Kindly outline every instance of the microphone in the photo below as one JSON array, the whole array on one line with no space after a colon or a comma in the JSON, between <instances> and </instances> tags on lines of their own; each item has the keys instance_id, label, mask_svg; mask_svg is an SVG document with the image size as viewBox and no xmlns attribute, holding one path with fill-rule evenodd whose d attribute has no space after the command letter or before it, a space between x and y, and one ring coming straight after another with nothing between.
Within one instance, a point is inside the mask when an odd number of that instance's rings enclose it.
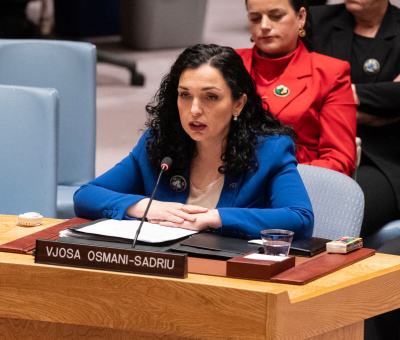
<instances>
[{"instance_id":1,"label":"microphone","mask_svg":"<svg viewBox=\"0 0 400 340\"><path fill-rule=\"evenodd\" d=\"M153 200L154 196L159 184L161 177L163 173L169 170L172 164L172 159L169 157L164 157L161 162L160 167L160 171L155 185L149 201L146 208L138 228L135 236L132 243L132 248L134 248L136 244L137 240L143 224L146 218L149 209Z\"/></svg>"},{"instance_id":2,"label":"microphone","mask_svg":"<svg viewBox=\"0 0 400 340\"><path fill-rule=\"evenodd\" d=\"M167 171L168 171L172 164L172 159L169 157L164 157L161 162L160 166L162 170Z\"/></svg>"}]
</instances>

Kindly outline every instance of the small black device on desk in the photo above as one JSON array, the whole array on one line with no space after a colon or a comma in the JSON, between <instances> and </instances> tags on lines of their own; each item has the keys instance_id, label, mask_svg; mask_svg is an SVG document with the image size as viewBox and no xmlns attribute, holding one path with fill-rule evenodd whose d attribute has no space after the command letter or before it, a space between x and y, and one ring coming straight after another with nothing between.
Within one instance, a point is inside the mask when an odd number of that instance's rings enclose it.
<instances>
[{"instance_id":1,"label":"small black device on desk","mask_svg":"<svg viewBox=\"0 0 400 340\"><path fill-rule=\"evenodd\" d=\"M316 255L326 250L326 243L332 240L316 237L311 237L311 238L295 240L291 243L290 254L298 256L311 257Z\"/></svg>"}]
</instances>

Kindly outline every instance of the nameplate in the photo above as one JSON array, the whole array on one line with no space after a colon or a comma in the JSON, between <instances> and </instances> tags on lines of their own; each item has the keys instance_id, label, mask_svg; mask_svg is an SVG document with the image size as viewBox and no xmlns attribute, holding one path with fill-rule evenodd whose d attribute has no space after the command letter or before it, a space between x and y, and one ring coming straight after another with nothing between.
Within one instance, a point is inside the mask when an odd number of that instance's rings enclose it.
<instances>
[{"instance_id":1,"label":"nameplate","mask_svg":"<svg viewBox=\"0 0 400 340\"><path fill-rule=\"evenodd\" d=\"M290 268L295 265L295 257L289 256L291 257L270 256L262 254L252 254L248 255L235 257L227 261L227 276L230 277L258 280L269 280L273 276Z\"/></svg>"},{"instance_id":2,"label":"nameplate","mask_svg":"<svg viewBox=\"0 0 400 340\"><path fill-rule=\"evenodd\" d=\"M38 239L36 242L35 263L39 263L88 268L93 269L124 272L134 273L148 275L154 275L178 278L186 278L188 273L187 258L187 254L176 254L141 251L133 249L125 249L88 245L59 242L50 240L42 240Z\"/></svg>"}]
</instances>

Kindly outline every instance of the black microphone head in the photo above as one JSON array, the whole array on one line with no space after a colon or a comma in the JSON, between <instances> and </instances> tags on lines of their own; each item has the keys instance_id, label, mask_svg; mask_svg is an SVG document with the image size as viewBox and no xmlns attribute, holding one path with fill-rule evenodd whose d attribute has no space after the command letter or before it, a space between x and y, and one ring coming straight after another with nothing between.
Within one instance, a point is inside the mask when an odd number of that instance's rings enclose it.
<instances>
[{"instance_id":1,"label":"black microphone head","mask_svg":"<svg viewBox=\"0 0 400 340\"><path fill-rule=\"evenodd\" d=\"M169 157L164 157L161 162L160 168L161 167L164 171L168 171L172 164L172 159Z\"/></svg>"}]
</instances>

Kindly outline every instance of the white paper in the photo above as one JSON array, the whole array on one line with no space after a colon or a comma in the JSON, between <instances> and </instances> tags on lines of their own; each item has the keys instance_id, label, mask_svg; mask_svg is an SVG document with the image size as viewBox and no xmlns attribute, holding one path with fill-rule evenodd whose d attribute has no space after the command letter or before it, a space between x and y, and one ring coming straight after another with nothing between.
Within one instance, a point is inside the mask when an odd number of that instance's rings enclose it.
<instances>
[{"instance_id":1,"label":"white paper","mask_svg":"<svg viewBox=\"0 0 400 340\"><path fill-rule=\"evenodd\" d=\"M251 239L253 240L249 240L248 243L255 244L263 245L263 241L260 239Z\"/></svg>"},{"instance_id":2,"label":"white paper","mask_svg":"<svg viewBox=\"0 0 400 340\"><path fill-rule=\"evenodd\" d=\"M276 256L261 254L256 253L252 253L252 254L246 256L243 258L249 259L260 260L264 260L280 262L288 258L289 257L283 256Z\"/></svg>"},{"instance_id":3,"label":"white paper","mask_svg":"<svg viewBox=\"0 0 400 340\"><path fill-rule=\"evenodd\" d=\"M111 220L105 220L94 223L79 229L79 232L99 235L106 236L123 238L133 240L136 234L137 228L139 227L140 221L136 220ZM139 241L150 243L159 243L176 240L198 232L186 229L162 226L158 224L144 222L138 238Z\"/></svg>"}]
</instances>

